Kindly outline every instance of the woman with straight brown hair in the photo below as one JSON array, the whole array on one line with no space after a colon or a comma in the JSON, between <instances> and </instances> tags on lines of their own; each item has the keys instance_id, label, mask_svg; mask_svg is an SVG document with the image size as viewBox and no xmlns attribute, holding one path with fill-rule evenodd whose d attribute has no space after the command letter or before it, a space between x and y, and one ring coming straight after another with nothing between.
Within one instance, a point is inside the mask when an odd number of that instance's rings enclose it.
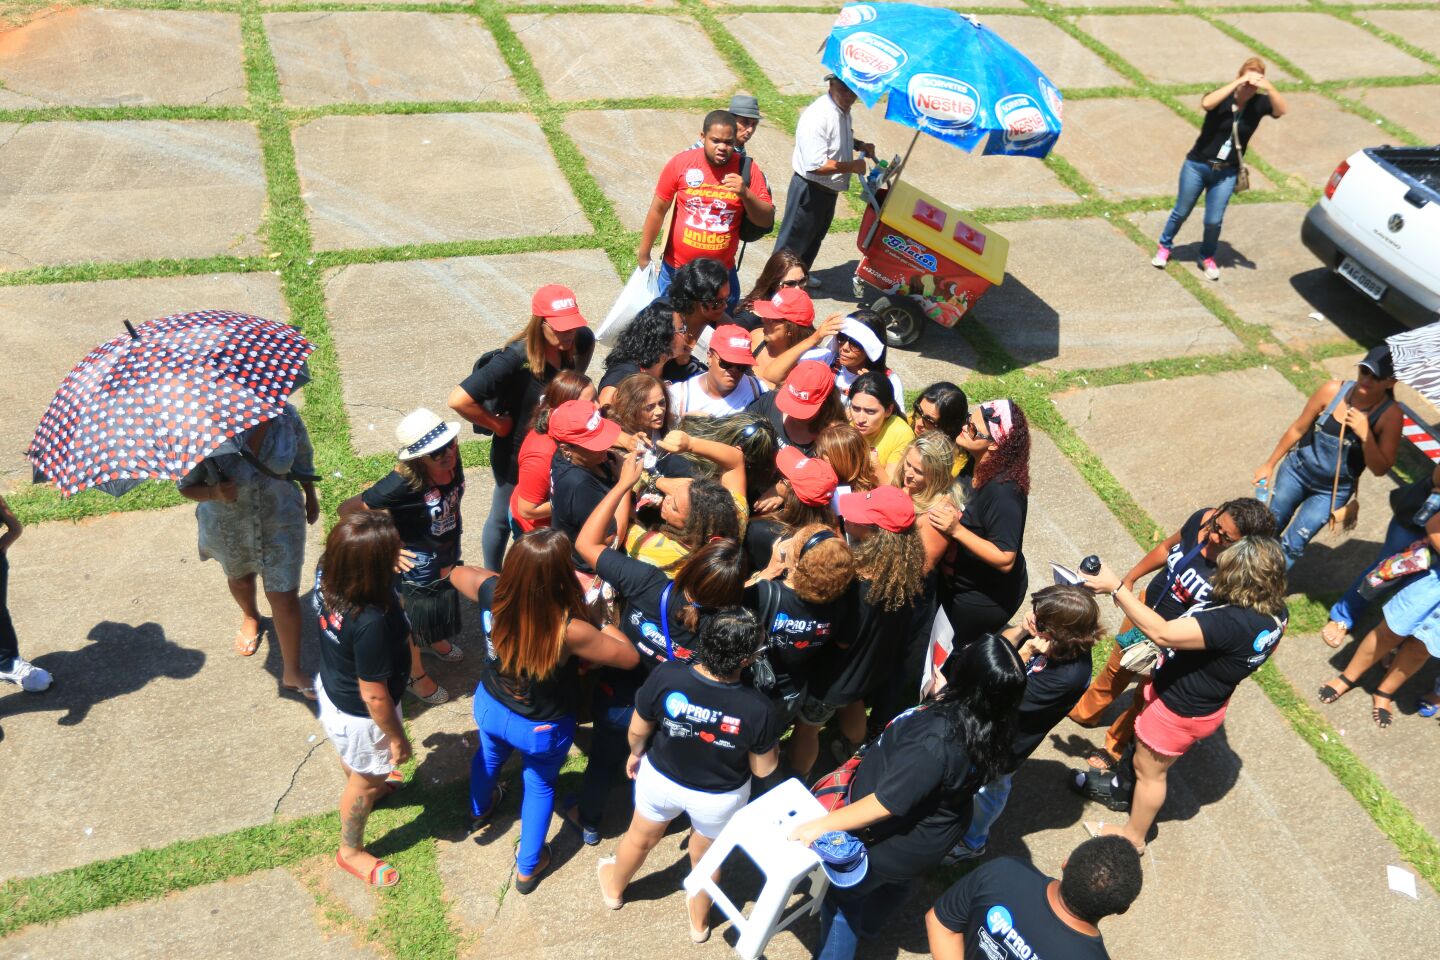
<instances>
[{"instance_id":1,"label":"woman with straight brown hair","mask_svg":"<svg viewBox=\"0 0 1440 960\"><path fill-rule=\"evenodd\" d=\"M815 456L829 463L837 476L838 486L847 487L852 491L869 491L881 484L870 457L870 449L863 436L853 425L847 422L838 422L825 427L815 439Z\"/></svg>"},{"instance_id":2,"label":"woman with straight brown hair","mask_svg":"<svg viewBox=\"0 0 1440 960\"><path fill-rule=\"evenodd\" d=\"M404 730L398 705L410 673L409 627L392 579L403 542L388 512L345 515L327 537L325 550L316 572L312 600L319 624L321 664L315 687L320 723L338 754L347 778L340 802L341 837L335 863L371 886L393 887L400 880L396 869L363 849L365 825L374 806L401 779L397 769L411 757L411 745Z\"/></svg>"},{"instance_id":3,"label":"woman with straight brown hair","mask_svg":"<svg viewBox=\"0 0 1440 960\"><path fill-rule=\"evenodd\" d=\"M628 670L638 664L638 655L621 634L598 629L585 618L586 607L571 565L572 544L565 534L543 527L516 541L498 577L489 571L477 594L486 641L485 661L473 708L480 742L471 767L471 804L477 827L486 824L504 793L496 784L501 769L514 751L522 756L524 791L521 809L521 830L516 858L517 892L528 895L551 862L545 842L554 804L555 783L574 736L579 695L579 660Z\"/></svg>"}]
</instances>

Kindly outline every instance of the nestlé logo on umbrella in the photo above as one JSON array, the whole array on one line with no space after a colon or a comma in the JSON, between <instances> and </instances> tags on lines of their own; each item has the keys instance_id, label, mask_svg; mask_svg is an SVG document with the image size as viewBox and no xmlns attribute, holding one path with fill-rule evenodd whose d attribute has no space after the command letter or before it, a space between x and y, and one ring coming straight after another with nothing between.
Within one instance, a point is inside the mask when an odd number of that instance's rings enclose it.
<instances>
[{"instance_id":1,"label":"nestl\u00e9 logo on umbrella","mask_svg":"<svg viewBox=\"0 0 1440 960\"><path fill-rule=\"evenodd\" d=\"M944 132L955 132L971 125L979 112L979 94L972 85L951 77L930 73L918 73L910 78L907 89L910 105L926 128Z\"/></svg>"},{"instance_id":2,"label":"nestl\u00e9 logo on umbrella","mask_svg":"<svg viewBox=\"0 0 1440 960\"><path fill-rule=\"evenodd\" d=\"M1026 94L1012 94L997 101L995 108L997 120L1003 129L1006 141L1011 144L1025 144L1042 137L1050 130L1043 113L1035 99Z\"/></svg>"},{"instance_id":3,"label":"nestl\u00e9 logo on umbrella","mask_svg":"<svg viewBox=\"0 0 1440 960\"><path fill-rule=\"evenodd\" d=\"M843 64L857 82L869 84L875 82L900 68L908 59L907 53L895 43L870 32L858 32L844 39L841 46Z\"/></svg>"},{"instance_id":4,"label":"nestl\u00e9 logo on umbrella","mask_svg":"<svg viewBox=\"0 0 1440 960\"><path fill-rule=\"evenodd\" d=\"M844 7L840 12L835 23L835 27L850 27L874 20L877 15L876 9L868 4L853 4Z\"/></svg>"}]
</instances>

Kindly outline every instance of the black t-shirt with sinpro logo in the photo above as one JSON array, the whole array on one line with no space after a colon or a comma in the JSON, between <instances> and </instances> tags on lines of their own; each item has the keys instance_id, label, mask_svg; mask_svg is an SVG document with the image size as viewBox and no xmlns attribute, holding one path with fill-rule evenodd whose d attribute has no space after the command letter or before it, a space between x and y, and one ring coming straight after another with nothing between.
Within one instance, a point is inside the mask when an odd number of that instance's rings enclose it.
<instances>
[{"instance_id":1,"label":"black t-shirt with sinpro logo","mask_svg":"<svg viewBox=\"0 0 1440 960\"><path fill-rule=\"evenodd\" d=\"M1191 160L1204 163L1216 160L1223 160L1238 167L1239 160L1231 142L1233 135L1232 115L1235 99L1233 92L1213 109L1206 112L1199 135L1187 156ZM1246 147L1262 119L1273 114L1272 102L1266 94L1258 93L1252 96L1238 115L1238 129L1242 148Z\"/></svg>"},{"instance_id":2,"label":"black t-shirt with sinpro logo","mask_svg":"<svg viewBox=\"0 0 1440 960\"><path fill-rule=\"evenodd\" d=\"M936 918L947 930L964 936L964 960L1051 960L1109 960L1102 936L1093 936L1073 929L1058 917L1049 903L1047 891L1052 880L1029 863L1005 856L984 864L948 888L934 904Z\"/></svg>"},{"instance_id":3,"label":"black t-shirt with sinpro logo","mask_svg":"<svg viewBox=\"0 0 1440 960\"><path fill-rule=\"evenodd\" d=\"M724 683L704 677L691 665L676 661L659 665L649 676L635 697L635 711L643 720L659 724L646 754L658 772L685 787L713 794L739 790L750 778L749 754L765 754L775 746L779 733L768 697L740 683Z\"/></svg>"},{"instance_id":4,"label":"black t-shirt with sinpro logo","mask_svg":"<svg viewBox=\"0 0 1440 960\"><path fill-rule=\"evenodd\" d=\"M1206 557L1202 550L1197 550L1202 536L1203 519L1209 509L1202 508L1191 515L1181 527L1179 544L1172 548L1166 559L1166 569L1152 578L1145 588L1145 603L1167 620L1173 620L1183 615L1186 610L1208 598L1216 567L1214 562Z\"/></svg>"},{"instance_id":5,"label":"black t-shirt with sinpro logo","mask_svg":"<svg viewBox=\"0 0 1440 960\"><path fill-rule=\"evenodd\" d=\"M672 649L669 657L660 617L661 599L670 581L663 572L651 564L631 558L619 551L608 548L601 553L596 565L596 573L613 587L624 603L618 625L640 654L642 668L648 672L669 659L690 661L697 641L695 635L681 623L678 616L686 602L678 589L671 589L666 603Z\"/></svg>"},{"instance_id":6,"label":"black t-shirt with sinpro logo","mask_svg":"<svg viewBox=\"0 0 1440 960\"><path fill-rule=\"evenodd\" d=\"M409 625L398 596L393 598L388 611L371 606L347 613L327 610L323 600L321 571L317 570L312 602L318 619L321 654L320 676L326 696L341 712L358 717L369 717L369 711L359 691L358 680L384 683L393 701L399 702L410 674Z\"/></svg>"},{"instance_id":7,"label":"black t-shirt with sinpro logo","mask_svg":"<svg viewBox=\"0 0 1440 960\"><path fill-rule=\"evenodd\" d=\"M1044 738L1070 711L1084 694L1091 678L1091 661L1088 655L1070 661L1055 663L1043 654L1032 659L1028 665L1025 691L1019 708L1012 754L1016 766L1030 756Z\"/></svg>"},{"instance_id":8,"label":"black t-shirt with sinpro logo","mask_svg":"<svg viewBox=\"0 0 1440 960\"><path fill-rule=\"evenodd\" d=\"M406 578L419 582L430 582L438 578L440 570L459 562L462 529L460 507L465 485L463 469L457 461L455 472L450 483L443 486L428 486L420 490L414 489L405 477L394 471L362 493L362 500L371 510L389 510L405 548L420 554Z\"/></svg>"},{"instance_id":9,"label":"black t-shirt with sinpro logo","mask_svg":"<svg viewBox=\"0 0 1440 960\"><path fill-rule=\"evenodd\" d=\"M742 605L759 613L767 609L764 599L772 589L779 593L778 607L770 624L762 624L762 629L767 629L766 658L776 676L776 688L771 694L777 697L796 692L806 686L818 656L830 648L834 641L839 622L849 608L845 594L827 605L804 601L786 582L775 580L758 582L745 591Z\"/></svg>"},{"instance_id":10,"label":"black t-shirt with sinpro logo","mask_svg":"<svg viewBox=\"0 0 1440 960\"><path fill-rule=\"evenodd\" d=\"M1185 717L1205 717L1224 707L1241 681L1260 668L1276 648L1288 623L1288 610L1283 609L1277 618L1244 608L1226 605L1207 609L1193 608L1187 614L1199 623L1205 645L1204 650L1162 650L1164 655L1153 673L1154 692L1171 711Z\"/></svg>"}]
</instances>

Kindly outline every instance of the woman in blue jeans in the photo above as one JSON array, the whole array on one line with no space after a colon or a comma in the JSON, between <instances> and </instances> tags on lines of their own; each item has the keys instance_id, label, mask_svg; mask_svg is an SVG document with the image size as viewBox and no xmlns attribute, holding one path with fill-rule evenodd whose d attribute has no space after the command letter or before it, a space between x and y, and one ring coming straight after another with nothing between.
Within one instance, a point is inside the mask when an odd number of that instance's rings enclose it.
<instances>
[{"instance_id":1,"label":"woman in blue jeans","mask_svg":"<svg viewBox=\"0 0 1440 960\"><path fill-rule=\"evenodd\" d=\"M1393 401L1394 373L1388 346L1374 348L1360 361L1355 381L1329 381L1311 395L1300 415L1281 437L1269 459L1256 470L1252 481L1257 487L1265 480L1271 492L1269 504L1289 569L1294 566L1310 540L1325 527L1332 514L1352 500L1359 478L1366 470L1383 477L1395 464L1403 418Z\"/></svg>"},{"instance_id":2,"label":"woman in blue jeans","mask_svg":"<svg viewBox=\"0 0 1440 960\"><path fill-rule=\"evenodd\" d=\"M1256 56L1242 63L1235 80L1206 94L1200 102L1205 114L1200 133L1182 165L1176 203L1162 233L1152 265L1163 269L1168 262L1175 238L1203 191L1205 195L1204 228L1200 254L1202 267L1208 280L1218 280L1220 275L1215 259L1224 213L1235 187L1243 153L1261 120L1268 116L1278 118L1288 111L1284 97L1266 79L1264 62Z\"/></svg>"},{"instance_id":3,"label":"woman in blue jeans","mask_svg":"<svg viewBox=\"0 0 1440 960\"><path fill-rule=\"evenodd\" d=\"M491 572L480 586L477 599L486 640L486 659L473 704L480 744L472 765L471 798L476 830L489 822L504 793L497 781L502 766L516 750L522 755L524 791L521 809L521 831L516 860L516 890L525 895L534 890L551 861L545 842L553 809L555 783L574 736L580 660L627 669L639 663L635 649L619 634L598 629L585 619L586 609L571 563L572 542L561 532L543 527L517 540L497 577Z\"/></svg>"}]
</instances>

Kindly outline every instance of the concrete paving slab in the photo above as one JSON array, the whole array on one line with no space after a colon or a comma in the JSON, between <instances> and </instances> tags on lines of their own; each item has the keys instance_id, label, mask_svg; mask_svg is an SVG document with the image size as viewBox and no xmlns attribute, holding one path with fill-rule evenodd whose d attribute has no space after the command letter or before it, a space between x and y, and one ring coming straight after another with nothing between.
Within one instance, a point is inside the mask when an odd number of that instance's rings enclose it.
<instances>
[{"instance_id":1,"label":"concrete paving slab","mask_svg":"<svg viewBox=\"0 0 1440 960\"><path fill-rule=\"evenodd\" d=\"M1055 397L1059 411L1149 515L1170 532L1178 528L1196 508L1250 495L1253 472L1268 457L1279 437L1303 408L1305 397L1275 370L1266 367L1165 381L1153 381L1070 392ZM1379 547L1390 515L1386 498L1395 485L1393 479L1367 476L1359 486L1362 506L1358 528L1349 535L1323 533L1315 538L1290 574L1291 589L1315 596L1341 592ZM1195 411L1211 411L1197 438Z\"/></svg>"},{"instance_id":2,"label":"concrete paving slab","mask_svg":"<svg viewBox=\"0 0 1440 960\"><path fill-rule=\"evenodd\" d=\"M1037 363L1067 369L1112 366L1121 358L1133 361L1223 352L1237 348L1238 340L1176 282L1147 266L1144 252L1102 219L1011 222L1002 227L1011 244L1005 283L988 291L971 312L974 318L984 324L1014 358L1022 364ZM1083 258L1066 254L1074 250L1085 250Z\"/></svg>"},{"instance_id":3,"label":"concrete paving slab","mask_svg":"<svg viewBox=\"0 0 1440 960\"><path fill-rule=\"evenodd\" d=\"M1418 47L1436 56L1440 56L1440 10L1419 8L1404 10L1372 10L1356 11L1366 20Z\"/></svg>"},{"instance_id":4,"label":"concrete paving slab","mask_svg":"<svg viewBox=\"0 0 1440 960\"><path fill-rule=\"evenodd\" d=\"M1269 119L1261 124L1251 142L1251 148L1282 172L1300 177L1306 184L1317 187L1322 186L1338 163L1360 148L1374 145L1384 135L1370 121L1342 109L1333 101L1317 93L1294 92L1286 95L1291 112L1279 120Z\"/></svg>"},{"instance_id":5,"label":"concrete paving slab","mask_svg":"<svg viewBox=\"0 0 1440 960\"><path fill-rule=\"evenodd\" d=\"M1111 199L1174 195L1180 164L1196 138L1197 129L1164 105L1153 100L1120 98L1076 101L1066 105L1066 128L1057 151L1096 187L1102 196ZM1116 146L1140 128L1146 131L1147 148L1144 152L1117 151Z\"/></svg>"},{"instance_id":6,"label":"concrete paving slab","mask_svg":"<svg viewBox=\"0 0 1440 960\"><path fill-rule=\"evenodd\" d=\"M828 13L746 13L738 15L720 15L719 20L736 38L783 94L811 94L817 96L825 90L822 79L828 71L820 62L818 50L826 40L835 21L835 15Z\"/></svg>"},{"instance_id":7,"label":"concrete paving slab","mask_svg":"<svg viewBox=\"0 0 1440 960\"><path fill-rule=\"evenodd\" d=\"M1152 81L1161 84L1214 83L1218 86L1227 76L1228 64L1238 64L1254 54L1252 50L1200 18L1188 15L1165 16L1120 14L1082 16L1076 22L1081 29L1113 50ZM1267 73L1273 80L1289 80L1294 78L1272 65Z\"/></svg>"},{"instance_id":8,"label":"concrete paving slab","mask_svg":"<svg viewBox=\"0 0 1440 960\"><path fill-rule=\"evenodd\" d=\"M607 256L598 249L350 266L329 272L326 282L326 296L342 374L354 445L362 455L393 450L393 427L402 415L420 404L442 412L450 389L468 374L475 357L506 342L527 321L531 294L544 282L561 282L573 288L583 313L598 325L622 286ZM598 376L601 364L595 361L591 372Z\"/></svg>"},{"instance_id":9,"label":"concrete paving slab","mask_svg":"<svg viewBox=\"0 0 1440 960\"><path fill-rule=\"evenodd\" d=\"M289 320L278 277L264 273L110 281L8 288L0 303L0 329L4 329L5 348L0 359L0 406L10 413L0 425L0 490L29 486L32 471L23 457L36 425L62 379L90 349L123 332L122 320L140 321L200 309L229 309L279 320Z\"/></svg>"},{"instance_id":10,"label":"concrete paving slab","mask_svg":"<svg viewBox=\"0 0 1440 960\"><path fill-rule=\"evenodd\" d=\"M295 129L294 137L299 174L317 250L549 234L587 233L590 228L535 119L525 115L495 114L443 114L437 115L325 116Z\"/></svg>"},{"instance_id":11,"label":"concrete paving slab","mask_svg":"<svg viewBox=\"0 0 1440 960\"><path fill-rule=\"evenodd\" d=\"M905 168L904 179L958 209L1074 203L1079 198L1042 163L1032 158L968 154L921 134ZM914 136L914 131L884 119L884 108L867 109L859 103L854 107L854 129L858 138L875 143L878 157L885 159L904 154ZM856 201L855 210L861 213L861 205Z\"/></svg>"},{"instance_id":12,"label":"concrete paving slab","mask_svg":"<svg viewBox=\"0 0 1440 960\"><path fill-rule=\"evenodd\" d=\"M370 11L268 14L263 18L279 74L282 94L287 103L306 106L345 102L366 103L393 101L518 101L522 97L492 37L477 18L469 15ZM414 56L417 49L426 51L423 57Z\"/></svg>"},{"instance_id":13,"label":"concrete paving slab","mask_svg":"<svg viewBox=\"0 0 1440 960\"><path fill-rule=\"evenodd\" d=\"M93 8L67 8L37 19L0 37L0 109L21 109L57 105L130 106L164 104L244 105L247 95L241 56L240 18L236 14L164 10L108 10Z\"/></svg>"},{"instance_id":14,"label":"concrete paving slab","mask_svg":"<svg viewBox=\"0 0 1440 960\"><path fill-rule=\"evenodd\" d=\"M78 262L258 254L265 187L257 130L248 123L205 121L0 123L0 142L6 145L0 160L0 235L5 238L0 254L0 271Z\"/></svg>"},{"instance_id":15,"label":"concrete paving slab","mask_svg":"<svg viewBox=\"0 0 1440 960\"><path fill-rule=\"evenodd\" d=\"M1220 282L1206 285L1246 322L1266 325L1278 337L1298 349L1347 338L1372 339L1395 333L1401 328L1372 301L1335 276L1299 241L1300 226L1309 208L1303 204L1269 203L1265 204L1233 204L1228 208L1216 259L1223 272ZM1198 270L1202 214L1197 210L1187 221L1177 238L1172 269ZM1154 211L1132 217L1148 236L1158 237L1169 215L1168 211ZM1313 319L1310 314L1319 312L1323 319Z\"/></svg>"},{"instance_id":16,"label":"concrete paving slab","mask_svg":"<svg viewBox=\"0 0 1440 960\"><path fill-rule=\"evenodd\" d=\"M192 889L171 897L81 915L51 927L33 927L0 942L0 953L26 960L72 960L100 955L122 959L195 957L198 943L204 941L204 955L225 960L281 955L302 960L339 960L343 958L378 958L380 954L343 933L322 930L316 905L310 893L286 870L273 869L226 882Z\"/></svg>"},{"instance_id":17,"label":"concrete paving slab","mask_svg":"<svg viewBox=\"0 0 1440 960\"><path fill-rule=\"evenodd\" d=\"M1275 956L1351 957L1369 953L1419 957L1413 931L1440 927L1435 893L1420 880L1418 903L1387 890L1385 866L1402 863L1396 850L1253 682L1245 682L1232 698L1224 726L1178 761L1168 778L1169 794L1144 860L1143 892L1127 914L1106 919L1100 926L1111 956L1160 958L1180 951L1236 960L1262 960ZM1017 773L1008 808L990 836L993 854L1028 856L1045 872L1056 877L1066 856L1087 837L1080 823L1086 819L1116 822L1124 816L1084 802L1060 784L1067 768L1083 767L1082 753L1101 741L1102 731L1085 731L1064 721ZM1174 904L1204 889L1205 910L1176 910ZM1278 658L1300 644L1287 636ZM1344 858L1330 854L1339 844L1347 851Z\"/></svg>"},{"instance_id":18,"label":"concrete paving slab","mask_svg":"<svg viewBox=\"0 0 1440 960\"><path fill-rule=\"evenodd\" d=\"M1111 68L1097 55L1057 26L1043 18L1006 15L994 15L985 17L984 23L1028 57L1042 72L1063 89L1108 86L1129 86L1129 81Z\"/></svg>"},{"instance_id":19,"label":"concrete paving slab","mask_svg":"<svg viewBox=\"0 0 1440 960\"><path fill-rule=\"evenodd\" d=\"M1360 102L1413 133L1426 142L1440 142L1440 100L1433 86L1402 87L1349 88L1342 91L1341 95Z\"/></svg>"},{"instance_id":20,"label":"concrete paving slab","mask_svg":"<svg viewBox=\"0 0 1440 960\"><path fill-rule=\"evenodd\" d=\"M653 95L691 97L727 94L738 80L697 25L686 18L623 13L526 15L509 17L512 27L529 52L550 96L557 100L634 97ZM636 50L646 51L643 57L633 56Z\"/></svg>"},{"instance_id":21,"label":"concrete paving slab","mask_svg":"<svg viewBox=\"0 0 1440 960\"><path fill-rule=\"evenodd\" d=\"M1290 12L1286 13L1240 13L1223 15L1221 19L1285 57L1315 80L1324 81L1366 76L1417 76L1429 72L1429 66L1359 27L1322 13Z\"/></svg>"},{"instance_id":22,"label":"concrete paving slab","mask_svg":"<svg viewBox=\"0 0 1440 960\"><path fill-rule=\"evenodd\" d=\"M566 131L578 145L589 170L612 203L623 226L636 232L642 227L661 169L673 155L688 148L698 138L704 112L664 110L606 110L569 112L563 122ZM790 181L793 140L786 131L763 122L746 150L768 180L777 205L777 220L782 212ZM611 142L627 144L623 152L605 148Z\"/></svg>"},{"instance_id":23,"label":"concrete paving slab","mask_svg":"<svg viewBox=\"0 0 1440 960\"><path fill-rule=\"evenodd\" d=\"M11 552L10 606L24 655L56 676L52 690L28 695L9 685L0 694L0 719L9 763L30 773L26 793L34 802L12 806L0 834L0 841L10 853L0 865L0 880L48 872L154 847L270 822L275 813L300 814L334 808L343 781L309 702L277 695L281 654L268 630L260 654L247 660L233 653L232 637L240 619L218 564L197 559L194 509L187 507L119 514L75 524L56 522L30 528ZM306 570L319 558L321 528L310 528ZM319 669L314 636L303 647L306 668ZM65 601L57 599L56 583L67 584Z\"/></svg>"}]
</instances>

